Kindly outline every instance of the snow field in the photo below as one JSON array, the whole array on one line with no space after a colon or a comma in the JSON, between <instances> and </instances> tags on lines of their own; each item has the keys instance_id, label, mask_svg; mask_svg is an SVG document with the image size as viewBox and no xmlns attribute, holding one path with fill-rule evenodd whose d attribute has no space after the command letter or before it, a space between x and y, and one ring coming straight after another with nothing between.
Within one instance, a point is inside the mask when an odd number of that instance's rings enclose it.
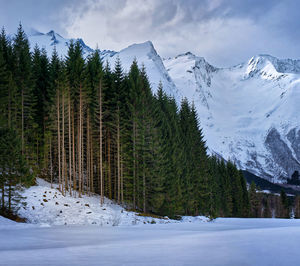
<instances>
[{"instance_id":1,"label":"snow field","mask_svg":"<svg viewBox=\"0 0 300 266\"><path fill-rule=\"evenodd\" d=\"M244 219L223 218L207 223L177 223L133 226L107 227L91 226L55 226L42 228L37 225L31 228L25 227L17 229L11 228L0 229L0 265L7 266L14 265L50 265L61 265L84 266L103 265L107 266L114 265L170 265L174 266L181 265L210 265L234 266L249 265L266 266L299 265L299 257L300 220L270 219Z\"/></svg>"}]
</instances>

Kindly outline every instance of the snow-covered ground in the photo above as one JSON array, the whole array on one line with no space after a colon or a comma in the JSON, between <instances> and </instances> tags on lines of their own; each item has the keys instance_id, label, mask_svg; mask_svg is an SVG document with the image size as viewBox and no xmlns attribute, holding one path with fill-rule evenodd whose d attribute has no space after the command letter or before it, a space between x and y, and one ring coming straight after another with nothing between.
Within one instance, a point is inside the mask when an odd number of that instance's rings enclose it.
<instances>
[{"instance_id":1,"label":"snow-covered ground","mask_svg":"<svg viewBox=\"0 0 300 266\"><path fill-rule=\"evenodd\" d=\"M101 207L99 197L95 195L80 197L63 196L55 187L51 189L50 184L41 179L37 179L38 185L25 190L21 193L25 197L26 207L19 210L19 215L28 218L28 223L24 224L11 221L0 216L0 265L6 266L13 265L70 265L74 266L97 265L228 265L298 265L299 256L300 220L288 219L245 219L221 218L211 221L204 217L183 217L181 221L148 217L142 217L133 212L129 212L105 198L105 204Z\"/></svg>"},{"instance_id":2,"label":"snow-covered ground","mask_svg":"<svg viewBox=\"0 0 300 266\"><path fill-rule=\"evenodd\" d=\"M54 184L52 189L50 184L42 179L37 178L37 185L24 190L21 193L25 200L19 205L21 206L18 212L19 216L27 219L28 223L37 224L44 226L59 225L87 225L110 226L126 225L149 224L161 224L170 223L189 222L193 221L204 222L208 221L208 218L202 216L194 217L183 217L182 221L171 220L167 218L161 219L149 217L139 216L138 213L126 211L125 209L110 200L105 198L103 206L100 205L100 199L99 195L84 195L79 198L78 194L71 196L67 193L64 197L58 189L56 184ZM22 205L24 201L25 206Z\"/></svg>"},{"instance_id":3,"label":"snow-covered ground","mask_svg":"<svg viewBox=\"0 0 300 266\"><path fill-rule=\"evenodd\" d=\"M74 266L97 265L219 265L239 266L244 265L261 265L265 266L288 265L299 265L300 220L266 219L228 219L224 218L206 223L179 223L147 225L142 224L134 226L103 227L99 226L56 226L46 227L34 226L25 224L13 227L13 223L4 219L0 219L0 265L6 266L13 265L70 265Z\"/></svg>"}]
</instances>

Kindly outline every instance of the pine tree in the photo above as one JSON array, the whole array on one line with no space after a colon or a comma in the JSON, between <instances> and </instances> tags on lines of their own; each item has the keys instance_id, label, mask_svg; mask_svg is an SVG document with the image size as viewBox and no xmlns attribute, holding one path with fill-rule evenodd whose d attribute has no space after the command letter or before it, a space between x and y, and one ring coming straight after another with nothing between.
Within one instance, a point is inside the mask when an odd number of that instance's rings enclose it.
<instances>
[{"instance_id":1,"label":"pine tree","mask_svg":"<svg viewBox=\"0 0 300 266\"><path fill-rule=\"evenodd\" d=\"M32 72L33 76L34 84L33 92L36 97L36 104L34 108L34 120L37 126L37 129L35 133L36 145L36 154L37 160L42 167L45 168L45 163L47 151L47 147L45 139L47 133L46 128L46 121L49 115L47 108L47 102L49 102L49 97L48 93L49 89L49 64L47 55L45 50L40 51L37 45L34 49L32 64Z\"/></svg>"},{"instance_id":2,"label":"pine tree","mask_svg":"<svg viewBox=\"0 0 300 266\"><path fill-rule=\"evenodd\" d=\"M21 136L22 150L22 154L26 156L27 160L34 160L33 149L33 139L36 126L33 121L33 110L35 103L35 98L33 93L32 70L31 57L28 40L24 32L21 23L15 36L13 44L13 54L15 61L14 75L14 79L16 83L17 91L16 96L18 109L16 115L17 115L16 122L17 127L20 132ZM28 141L27 145L24 144Z\"/></svg>"},{"instance_id":3,"label":"pine tree","mask_svg":"<svg viewBox=\"0 0 300 266\"><path fill-rule=\"evenodd\" d=\"M256 186L254 182L252 182L250 186L249 192L250 208L251 213L251 217L255 217L256 218L260 217L259 206L260 204L258 196L256 190Z\"/></svg>"},{"instance_id":4,"label":"pine tree","mask_svg":"<svg viewBox=\"0 0 300 266\"><path fill-rule=\"evenodd\" d=\"M140 69L135 59L128 74L124 73L120 59L116 60L113 71L107 62L103 70L99 50L84 59L81 44L77 42L70 42L67 58L59 59L55 47L50 62L45 51L36 47L31 55L25 33L20 25L12 45L5 35L5 30L0 35L0 100L1 106L0 123L4 136L8 138L7 132L14 131L8 142L16 144L21 154L14 153L14 159L7 156L1 158L2 167L8 167L5 163L6 159L27 162L31 170L53 182L58 182L61 193L73 195L95 192L100 194L100 204L104 204L104 196L139 211L147 212L174 217L186 214L190 215L233 216L246 217L250 215L254 217L269 216L269 210L277 206L278 216L283 216L284 205L278 197L273 199L256 192L256 185L251 185L249 193L242 173L233 163L224 161L208 155L206 145L195 106L184 99L179 109L174 98L167 96L160 82L156 96L152 95L150 83L144 65ZM8 192L11 199L13 194L13 185L22 182L18 169L18 181L11 179L2 171L0 182L2 193ZM5 191L4 184L9 185L10 189ZM2 206L7 206L2 196ZM3 141L1 145L7 150Z\"/></svg>"},{"instance_id":5,"label":"pine tree","mask_svg":"<svg viewBox=\"0 0 300 266\"><path fill-rule=\"evenodd\" d=\"M29 167L27 166L23 156L21 154L21 141L17 133L14 129L0 126L0 165L1 175L0 177L2 193L2 198L1 207L3 213L7 208L8 214L16 211L14 208L16 204L17 206L19 194L14 193L13 188L16 184L30 184L32 181L32 176L29 171ZM5 193L6 195L5 187L9 187L7 189L8 196L7 203L5 203Z\"/></svg>"},{"instance_id":6,"label":"pine tree","mask_svg":"<svg viewBox=\"0 0 300 266\"><path fill-rule=\"evenodd\" d=\"M284 190L281 190L280 197L281 203L283 208L282 211L282 215L281 213L282 218L290 218L289 207L289 201L287 196Z\"/></svg>"}]
</instances>

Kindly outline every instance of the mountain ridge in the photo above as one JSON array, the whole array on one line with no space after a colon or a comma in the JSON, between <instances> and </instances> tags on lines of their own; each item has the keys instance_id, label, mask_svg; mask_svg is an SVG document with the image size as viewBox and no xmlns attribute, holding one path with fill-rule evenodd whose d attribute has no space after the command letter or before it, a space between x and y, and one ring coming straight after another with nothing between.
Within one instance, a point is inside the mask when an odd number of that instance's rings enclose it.
<instances>
[{"instance_id":1,"label":"mountain ridge","mask_svg":"<svg viewBox=\"0 0 300 266\"><path fill-rule=\"evenodd\" d=\"M297 102L300 102L300 60L284 59L279 59L273 56L264 54L253 56L247 61L231 67L223 68L216 67L207 62L205 58L197 56L190 52L183 53L171 58L161 59L151 40L138 44L133 44L118 52L101 50L101 58L112 66L118 57L121 61L124 72L128 72L132 61L136 58L140 66L145 66L154 94L160 81L168 95L174 97L179 105L184 97L195 104L207 143L211 153L221 154L224 159L234 161L240 168L251 172L273 182L285 182L295 170L300 170L300 124L297 120ZM49 36L56 40L61 44L65 39L53 31L48 31ZM34 40L43 39L45 34L41 35L36 32ZM86 51L85 57L93 50ZM28 38L32 44L32 39Z\"/></svg>"}]
</instances>

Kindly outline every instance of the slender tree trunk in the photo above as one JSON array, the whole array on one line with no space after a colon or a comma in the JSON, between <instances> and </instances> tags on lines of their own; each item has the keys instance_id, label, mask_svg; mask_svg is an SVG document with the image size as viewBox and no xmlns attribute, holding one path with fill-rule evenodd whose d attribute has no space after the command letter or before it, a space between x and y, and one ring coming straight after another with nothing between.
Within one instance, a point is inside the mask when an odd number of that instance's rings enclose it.
<instances>
[{"instance_id":1,"label":"slender tree trunk","mask_svg":"<svg viewBox=\"0 0 300 266\"><path fill-rule=\"evenodd\" d=\"M145 135L146 137L145 130L145 125L143 125L142 134L142 155L143 173L143 212L146 213L146 183L145 166ZM143 110L143 114L142 118L143 124L145 123L144 114L144 108ZM144 102L143 104L143 109L144 107Z\"/></svg>"},{"instance_id":2,"label":"slender tree trunk","mask_svg":"<svg viewBox=\"0 0 300 266\"><path fill-rule=\"evenodd\" d=\"M108 151L107 149L108 157L108 190L109 198L112 199L112 192L111 175L111 156L110 151L111 153L110 148L111 148L110 144L111 146L110 139L110 132L108 132Z\"/></svg>"},{"instance_id":3,"label":"slender tree trunk","mask_svg":"<svg viewBox=\"0 0 300 266\"><path fill-rule=\"evenodd\" d=\"M71 186L72 180L72 147L71 130L71 109L70 94L70 90L69 88L68 103L68 122L69 144L69 189L70 197L72 194L72 184Z\"/></svg>"},{"instance_id":4,"label":"slender tree trunk","mask_svg":"<svg viewBox=\"0 0 300 266\"><path fill-rule=\"evenodd\" d=\"M84 135L83 118L84 114L83 113L83 107L82 105L81 112L81 177L82 183L81 187L82 189L82 194L84 194L85 190L84 183L85 185L85 177L84 160Z\"/></svg>"},{"instance_id":5,"label":"slender tree trunk","mask_svg":"<svg viewBox=\"0 0 300 266\"><path fill-rule=\"evenodd\" d=\"M146 213L146 179L145 170L145 166L144 155L143 158L143 212Z\"/></svg>"},{"instance_id":6,"label":"slender tree trunk","mask_svg":"<svg viewBox=\"0 0 300 266\"><path fill-rule=\"evenodd\" d=\"M4 209L5 205L5 173L3 173L3 181L1 185L3 186L1 186L2 190L2 195L1 199L2 203L2 209Z\"/></svg>"},{"instance_id":7,"label":"slender tree trunk","mask_svg":"<svg viewBox=\"0 0 300 266\"><path fill-rule=\"evenodd\" d=\"M65 164L64 171L64 189L65 193L64 195L66 196L68 188L68 173L67 162L67 158L66 151L64 148L64 166Z\"/></svg>"},{"instance_id":8,"label":"slender tree trunk","mask_svg":"<svg viewBox=\"0 0 300 266\"><path fill-rule=\"evenodd\" d=\"M90 159L91 177L90 176L91 180L91 192L94 193L94 168L93 153L93 135L91 135L90 146Z\"/></svg>"},{"instance_id":9,"label":"slender tree trunk","mask_svg":"<svg viewBox=\"0 0 300 266\"><path fill-rule=\"evenodd\" d=\"M8 102L8 128L11 128L11 90L9 87L8 91L9 95L7 96L9 97Z\"/></svg>"},{"instance_id":10,"label":"slender tree trunk","mask_svg":"<svg viewBox=\"0 0 300 266\"><path fill-rule=\"evenodd\" d=\"M79 103L79 132L78 137L79 141L78 146L78 162L79 170L78 168L79 178L79 197L81 197L82 191L82 90L80 85L80 93L79 98L80 96Z\"/></svg>"},{"instance_id":11,"label":"slender tree trunk","mask_svg":"<svg viewBox=\"0 0 300 266\"><path fill-rule=\"evenodd\" d=\"M102 133L103 135L102 128L102 85L100 80L99 93L99 158L100 164L99 168L100 178L100 202L101 206L103 205L104 201L104 187L103 168L103 145L103 138Z\"/></svg>"},{"instance_id":12,"label":"slender tree trunk","mask_svg":"<svg viewBox=\"0 0 300 266\"><path fill-rule=\"evenodd\" d=\"M73 191L76 192L77 186L76 168L75 149L75 125L74 112L74 108L72 111L72 143L73 147L72 148L73 170Z\"/></svg>"},{"instance_id":13,"label":"slender tree trunk","mask_svg":"<svg viewBox=\"0 0 300 266\"><path fill-rule=\"evenodd\" d=\"M112 159L112 164L113 180L113 186L114 184L113 191L113 197L117 202L117 169L118 171L117 166L117 157L114 151L112 151L113 161Z\"/></svg>"},{"instance_id":14,"label":"slender tree trunk","mask_svg":"<svg viewBox=\"0 0 300 266\"><path fill-rule=\"evenodd\" d=\"M123 206L124 202L124 197L123 182L123 163L122 156L120 159L121 163L119 164L121 164L120 168L120 172L121 186L121 203ZM120 147L120 151L121 149L120 153L122 154L122 147Z\"/></svg>"},{"instance_id":15,"label":"slender tree trunk","mask_svg":"<svg viewBox=\"0 0 300 266\"><path fill-rule=\"evenodd\" d=\"M87 184L87 191L89 195L90 193L90 134L89 129L90 131L89 124L89 109L87 112L87 140L86 157L87 163L86 172L87 180L86 178Z\"/></svg>"},{"instance_id":16,"label":"slender tree trunk","mask_svg":"<svg viewBox=\"0 0 300 266\"><path fill-rule=\"evenodd\" d=\"M57 93L57 128L58 146L58 159L59 177L59 189L62 193L61 182L61 150L60 143L61 145L60 134L60 104L59 97L60 99L59 90Z\"/></svg>"},{"instance_id":17,"label":"slender tree trunk","mask_svg":"<svg viewBox=\"0 0 300 266\"><path fill-rule=\"evenodd\" d=\"M81 151L81 124L80 122L81 116L79 113L78 126L78 147L77 151L78 157L77 161L78 165L78 191L79 195L77 196L81 197L81 184L82 186L81 177L81 153L80 155Z\"/></svg>"},{"instance_id":18,"label":"slender tree trunk","mask_svg":"<svg viewBox=\"0 0 300 266\"><path fill-rule=\"evenodd\" d=\"M136 209L136 123L134 119L133 124L133 209Z\"/></svg>"},{"instance_id":19,"label":"slender tree trunk","mask_svg":"<svg viewBox=\"0 0 300 266\"><path fill-rule=\"evenodd\" d=\"M62 194L65 195L65 189L66 191L65 182L65 177L66 179L65 172L65 124L64 103L64 91L62 94Z\"/></svg>"},{"instance_id":20,"label":"slender tree trunk","mask_svg":"<svg viewBox=\"0 0 300 266\"><path fill-rule=\"evenodd\" d=\"M51 136L49 139L49 144L50 148L49 146L50 152L50 170L51 184L51 188L53 188L53 169L52 154L52 149L51 140Z\"/></svg>"},{"instance_id":21,"label":"slender tree trunk","mask_svg":"<svg viewBox=\"0 0 300 266\"><path fill-rule=\"evenodd\" d=\"M22 151L22 155L24 155L24 90L22 87L21 96L21 117L22 115L21 120L21 139Z\"/></svg>"},{"instance_id":22,"label":"slender tree trunk","mask_svg":"<svg viewBox=\"0 0 300 266\"><path fill-rule=\"evenodd\" d=\"M118 193L117 200L118 204L120 204L121 192L121 173L120 156L120 111L118 106L117 128L117 171L118 171L117 175Z\"/></svg>"},{"instance_id":23,"label":"slender tree trunk","mask_svg":"<svg viewBox=\"0 0 300 266\"><path fill-rule=\"evenodd\" d=\"M12 176L11 178L11 173L9 173L9 188L8 207L9 212L11 212L11 208L12 196L12 184L11 180Z\"/></svg>"}]
</instances>

